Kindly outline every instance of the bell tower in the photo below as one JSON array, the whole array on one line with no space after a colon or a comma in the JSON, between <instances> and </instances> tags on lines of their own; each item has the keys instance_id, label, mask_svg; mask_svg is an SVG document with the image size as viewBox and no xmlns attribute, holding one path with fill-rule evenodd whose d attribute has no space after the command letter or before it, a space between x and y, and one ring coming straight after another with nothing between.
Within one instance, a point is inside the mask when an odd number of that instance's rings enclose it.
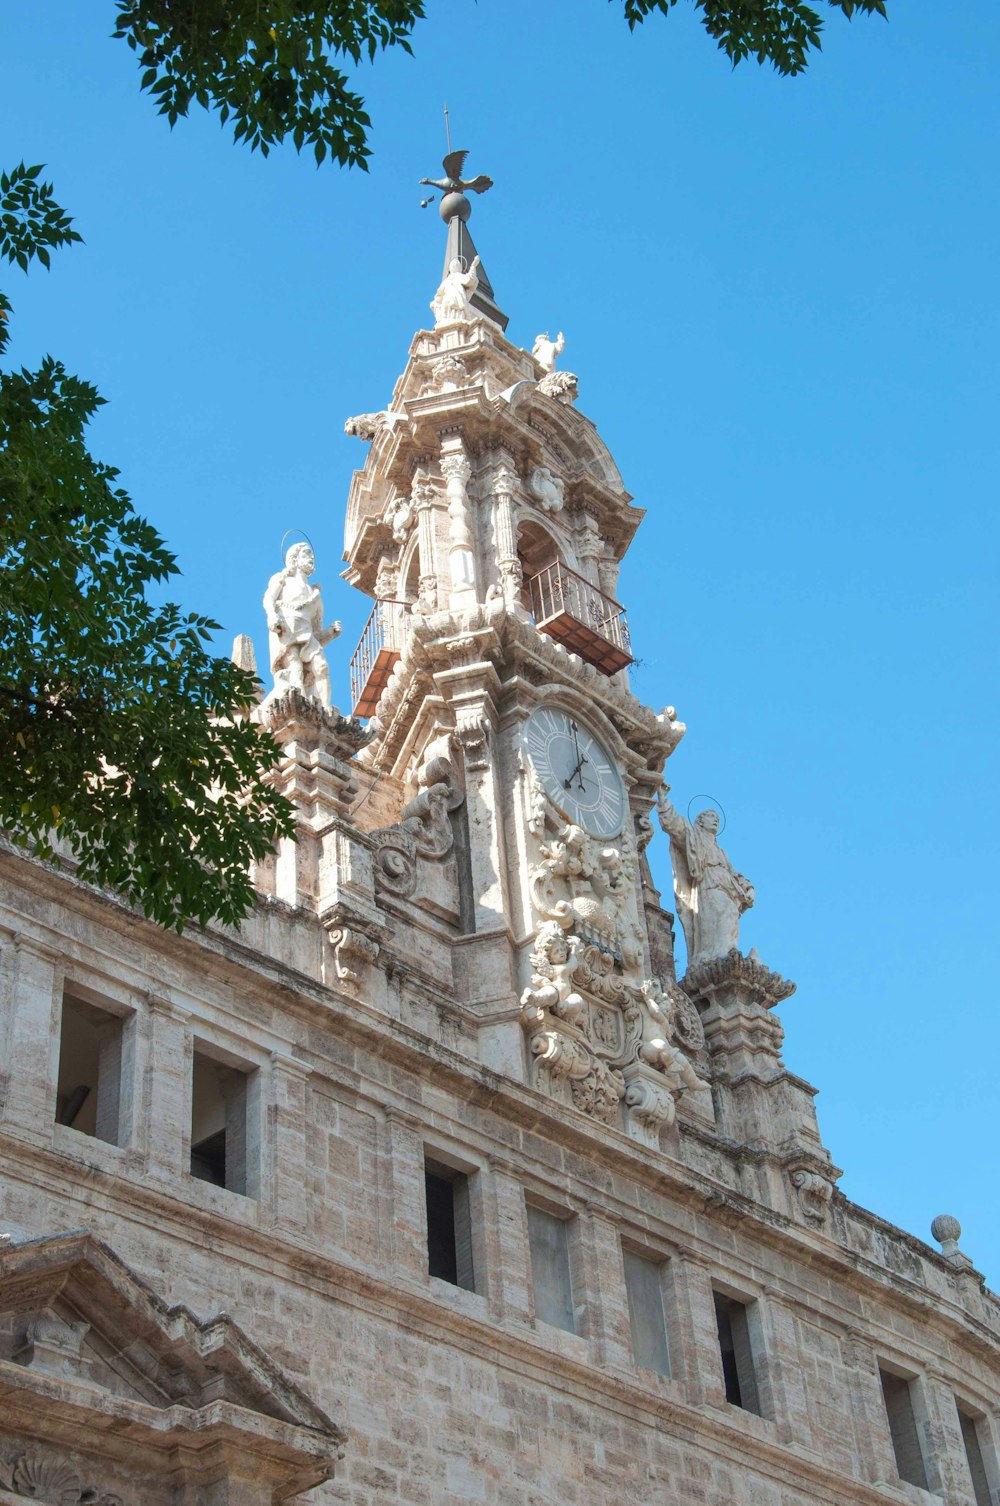
<instances>
[{"instance_id":1,"label":"bell tower","mask_svg":"<svg viewBox=\"0 0 1000 1506\"><path fill-rule=\"evenodd\" d=\"M651 1146L677 1131L677 1118L783 1147L773 1195L781 1201L784 1164L832 1181L811 1108L779 1064L780 1028L767 1011L793 987L736 948L740 910L752 902L752 887L732 869L709 827L690 828L666 798L663 769L686 729L670 706L659 712L640 703L628 685L633 643L618 592L619 566L643 520L594 424L577 406L579 379L559 366L564 334L538 334L530 351L513 343L470 233L471 193L487 192L490 178L462 179L465 152L446 157L440 210L448 228L443 277L431 302L432 325L418 332L386 408L347 420L346 430L370 445L366 464L352 479L346 529L346 578L375 603L351 665L353 714L368 721L370 740L358 755L360 794L351 816L371 840L376 899L384 910L421 914L426 937L411 931L410 951L447 961L455 992L482 1063ZM660 819L678 862L689 861L683 918L700 917L691 989L678 985L672 916L661 908L645 855L658 796ZM742 1086L732 1093L720 1091L716 1062L732 1064Z\"/></svg>"}]
</instances>

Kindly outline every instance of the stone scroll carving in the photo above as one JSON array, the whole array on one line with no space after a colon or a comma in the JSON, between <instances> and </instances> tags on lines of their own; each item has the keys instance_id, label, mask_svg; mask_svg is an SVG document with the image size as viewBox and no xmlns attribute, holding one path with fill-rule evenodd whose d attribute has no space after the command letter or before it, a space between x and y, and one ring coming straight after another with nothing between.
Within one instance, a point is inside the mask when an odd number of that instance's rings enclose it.
<instances>
[{"instance_id":1,"label":"stone scroll carving","mask_svg":"<svg viewBox=\"0 0 1000 1506\"><path fill-rule=\"evenodd\" d=\"M408 899L413 893L417 885L418 859L439 863L451 854L455 840L450 815L462 804L464 797L457 769L450 759L436 755L423 765L418 774L419 792L404 808L400 822L393 826L374 831L376 891Z\"/></svg>"}]
</instances>

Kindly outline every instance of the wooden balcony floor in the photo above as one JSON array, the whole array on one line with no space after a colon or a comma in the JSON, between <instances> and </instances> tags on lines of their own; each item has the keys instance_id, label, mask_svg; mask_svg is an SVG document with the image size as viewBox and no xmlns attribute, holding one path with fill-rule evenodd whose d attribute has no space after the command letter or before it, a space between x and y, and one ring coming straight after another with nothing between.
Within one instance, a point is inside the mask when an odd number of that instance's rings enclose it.
<instances>
[{"instance_id":1,"label":"wooden balcony floor","mask_svg":"<svg viewBox=\"0 0 1000 1506\"><path fill-rule=\"evenodd\" d=\"M623 649L602 636L592 628L567 612L563 611L546 620L535 623L538 629L556 640L607 675L615 674L632 662L632 656Z\"/></svg>"}]
</instances>

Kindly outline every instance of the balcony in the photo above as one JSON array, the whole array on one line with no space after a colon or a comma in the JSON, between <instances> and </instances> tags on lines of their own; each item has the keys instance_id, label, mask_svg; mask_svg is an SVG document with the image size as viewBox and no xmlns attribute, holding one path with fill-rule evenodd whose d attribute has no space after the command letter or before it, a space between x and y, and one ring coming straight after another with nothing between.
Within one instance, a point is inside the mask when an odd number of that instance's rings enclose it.
<instances>
[{"instance_id":1,"label":"balcony","mask_svg":"<svg viewBox=\"0 0 1000 1506\"><path fill-rule=\"evenodd\" d=\"M404 603L393 601L378 601L375 605L363 631L350 665L352 707L354 716L367 718L373 715L383 691L400 656L399 644L402 640L402 619L406 608Z\"/></svg>"},{"instance_id":2,"label":"balcony","mask_svg":"<svg viewBox=\"0 0 1000 1506\"><path fill-rule=\"evenodd\" d=\"M630 638L624 609L582 577L559 562L554 562L528 580L532 612L537 629L550 636L607 675L616 673L632 662Z\"/></svg>"}]
</instances>

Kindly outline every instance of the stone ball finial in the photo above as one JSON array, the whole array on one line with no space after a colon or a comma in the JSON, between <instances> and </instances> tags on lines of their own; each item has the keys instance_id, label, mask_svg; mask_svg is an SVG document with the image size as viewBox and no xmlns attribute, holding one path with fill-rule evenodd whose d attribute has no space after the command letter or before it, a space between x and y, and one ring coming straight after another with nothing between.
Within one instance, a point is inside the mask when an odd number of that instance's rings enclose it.
<instances>
[{"instance_id":1,"label":"stone ball finial","mask_svg":"<svg viewBox=\"0 0 1000 1506\"><path fill-rule=\"evenodd\" d=\"M957 1250L962 1231L959 1221L951 1215L941 1214L934 1218L931 1225L931 1232L933 1237L942 1247L942 1252L947 1255L954 1254Z\"/></svg>"}]
</instances>

